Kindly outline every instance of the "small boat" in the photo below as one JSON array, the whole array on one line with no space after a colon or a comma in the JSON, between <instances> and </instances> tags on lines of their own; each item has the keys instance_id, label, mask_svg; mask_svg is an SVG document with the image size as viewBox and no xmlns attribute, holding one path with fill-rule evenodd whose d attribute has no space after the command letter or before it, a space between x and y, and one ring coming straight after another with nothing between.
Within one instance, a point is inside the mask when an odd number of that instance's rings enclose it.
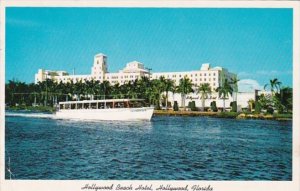
<instances>
[{"instance_id":1,"label":"small boat","mask_svg":"<svg viewBox=\"0 0 300 191\"><path fill-rule=\"evenodd\" d=\"M146 120L150 121L154 111L154 107L147 106L143 99L109 99L105 100L93 100L73 101L59 102L58 106L58 110L56 112L56 118L61 119L72 119L93 120L118 120L122 121L127 120Z\"/></svg>"}]
</instances>

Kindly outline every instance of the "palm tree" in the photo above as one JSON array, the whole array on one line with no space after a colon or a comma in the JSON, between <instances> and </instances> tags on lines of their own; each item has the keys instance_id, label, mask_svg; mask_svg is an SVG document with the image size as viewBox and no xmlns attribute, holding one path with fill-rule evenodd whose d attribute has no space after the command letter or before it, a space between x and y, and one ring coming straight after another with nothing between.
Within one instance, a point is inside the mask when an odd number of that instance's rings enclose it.
<instances>
[{"instance_id":1,"label":"palm tree","mask_svg":"<svg viewBox=\"0 0 300 191\"><path fill-rule=\"evenodd\" d=\"M155 79L151 81L151 91L150 98L155 104L157 109L160 109L160 103L161 95L163 91L163 85L161 81L162 80L156 79Z\"/></svg>"},{"instance_id":2,"label":"palm tree","mask_svg":"<svg viewBox=\"0 0 300 191\"><path fill-rule=\"evenodd\" d=\"M138 97L142 99L145 99L146 103L147 102L151 101L149 100L151 92L151 87L150 89L151 83L151 82L149 78L145 76L142 76L137 82L137 88L136 88L138 93Z\"/></svg>"},{"instance_id":3,"label":"palm tree","mask_svg":"<svg viewBox=\"0 0 300 191\"><path fill-rule=\"evenodd\" d=\"M110 82L108 81L103 81L100 85L101 92L103 96L103 99L105 99L108 94L109 96L109 94L111 90Z\"/></svg>"},{"instance_id":4,"label":"palm tree","mask_svg":"<svg viewBox=\"0 0 300 191\"><path fill-rule=\"evenodd\" d=\"M288 112L289 110L291 111L293 107L293 89L289 87L283 87L280 89L280 93L275 94L276 99L279 100L280 104L282 104L285 111Z\"/></svg>"},{"instance_id":5,"label":"palm tree","mask_svg":"<svg viewBox=\"0 0 300 191\"><path fill-rule=\"evenodd\" d=\"M58 89L57 87L58 83L55 81L51 80L52 81L49 81L48 85L49 95L49 99L53 102L50 104L51 106L55 105L55 101Z\"/></svg>"},{"instance_id":6,"label":"palm tree","mask_svg":"<svg viewBox=\"0 0 300 191\"><path fill-rule=\"evenodd\" d=\"M175 100L174 96L177 91L178 93L178 85L177 87L174 81L173 87L171 89L173 101L173 107L175 102L174 100Z\"/></svg>"},{"instance_id":7,"label":"palm tree","mask_svg":"<svg viewBox=\"0 0 300 191\"><path fill-rule=\"evenodd\" d=\"M233 90L235 93L234 101L238 102L237 101L238 86L237 85L240 80L235 76L234 77L230 79L230 84L234 85L233 86Z\"/></svg>"},{"instance_id":8,"label":"palm tree","mask_svg":"<svg viewBox=\"0 0 300 191\"><path fill-rule=\"evenodd\" d=\"M66 89L67 84L66 84L61 81L60 80L60 84L59 82L57 86L57 90L58 96L56 98L56 103L61 100L62 100L62 96L63 96Z\"/></svg>"},{"instance_id":9,"label":"palm tree","mask_svg":"<svg viewBox=\"0 0 300 191\"><path fill-rule=\"evenodd\" d=\"M180 94L181 92L182 104L184 108L184 110L186 110L185 101L186 98L185 98L187 94L193 92L192 86L193 86L192 82L189 78L185 76L182 80L181 78L179 82L179 87L178 85L177 89Z\"/></svg>"},{"instance_id":10,"label":"palm tree","mask_svg":"<svg viewBox=\"0 0 300 191\"><path fill-rule=\"evenodd\" d=\"M38 87L39 86L41 90L41 94L45 96L43 96L44 101L44 105L47 106L48 104L48 99L52 97L53 92L52 92L54 89L54 85L55 87L54 81L50 79L46 79L45 81L41 82L38 83Z\"/></svg>"},{"instance_id":11,"label":"palm tree","mask_svg":"<svg viewBox=\"0 0 300 191\"><path fill-rule=\"evenodd\" d=\"M78 101L79 101L81 96L84 92L84 87L85 87L82 81L82 80L78 81L74 84L74 92L76 96L77 100Z\"/></svg>"},{"instance_id":12,"label":"palm tree","mask_svg":"<svg viewBox=\"0 0 300 191\"><path fill-rule=\"evenodd\" d=\"M233 89L227 79L225 79L223 85L217 88L216 91L217 92L219 93L219 96L222 100L223 98L223 113L225 110L225 99L227 99L229 94L232 95Z\"/></svg>"},{"instance_id":13,"label":"palm tree","mask_svg":"<svg viewBox=\"0 0 300 191\"><path fill-rule=\"evenodd\" d=\"M5 97L6 101L5 102L10 104L11 105L15 105L15 96L14 96L16 92L17 86L17 82L13 80L9 80L8 84L4 87L6 88L5 93Z\"/></svg>"},{"instance_id":14,"label":"palm tree","mask_svg":"<svg viewBox=\"0 0 300 191\"><path fill-rule=\"evenodd\" d=\"M68 101L70 95L70 98L71 96L72 98L75 93L75 85L72 79L69 83L69 81L65 84L64 84L63 88L64 88L62 92L66 97L65 97L66 99L64 100Z\"/></svg>"},{"instance_id":15,"label":"palm tree","mask_svg":"<svg viewBox=\"0 0 300 191\"><path fill-rule=\"evenodd\" d=\"M202 103L202 111L204 111L205 107L205 99L207 99L209 95L210 95L212 91L209 83L203 83L205 84L200 84L200 85L197 90L197 93L201 93L201 96L200 96Z\"/></svg>"},{"instance_id":16,"label":"palm tree","mask_svg":"<svg viewBox=\"0 0 300 191\"><path fill-rule=\"evenodd\" d=\"M97 82L93 80L85 80L85 86L84 90L86 94L89 94L87 95L91 98L89 99L92 100L94 99L94 96L96 92L96 86Z\"/></svg>"},{"instance_id":17,"label":"palm tree","mask_svg":"<svg viewBox=\"0 0 300 191\"><path fill-rule=\"evenodd\" d=\"M274 79L271 79L269 84L265 84L264 89L266 90L267 87L270 86L270 88L272 96L274 96L275 91L274 91L276 88L276 93L279 92L281 84L280 80L279 82L277 78Z\"/></svg>"},{"instance_id":18,"label":"palm tree","mask_svg":"<svg viewBox=\"0 0 300 191\"><path fill-rule=\"evenodd\" d=\"M175 89L175 82L173 80L167 79L164 81L164 87L163 85L164 90L166 93L166 109L168 110L169 94L170 91L174 91L172 90Z\"/></svg>"},{"instance_id":19,"label":"palm tree","mask_svg":"<svg viewBox=\"0 0 300 191\"><path fill-rule=\"evenodd\" d=\"M112 97L113 99L117 99L121 98L120 84L119 83L115 83L117 84L114 84L111 91Z\"/></svg>"},{"instance_id":20,"label":"palm tree","mask_svg":"<svg viewBox=\"0 0 300 191\"><path fill-rule=\"evenodd\" d=\"M159 79L159 87L161 91L161 93L165 90L166 80L167 79L163 76L160 76ZM160 106L161 96L161 95L159 95L159 104Z\"/></svg>"},{"instance_id":21,"label":"palm tree","mask_svg":"<svg viewBox=\"0 0 300 191\"><path fill-rule=\"evenodd\" d=\"M137 88L137 81L130 81L125 84L126 89L125 87L126 91L125 94L126 94L128 98L135 99L138 97Z\"/></svg>"}]
</instances>

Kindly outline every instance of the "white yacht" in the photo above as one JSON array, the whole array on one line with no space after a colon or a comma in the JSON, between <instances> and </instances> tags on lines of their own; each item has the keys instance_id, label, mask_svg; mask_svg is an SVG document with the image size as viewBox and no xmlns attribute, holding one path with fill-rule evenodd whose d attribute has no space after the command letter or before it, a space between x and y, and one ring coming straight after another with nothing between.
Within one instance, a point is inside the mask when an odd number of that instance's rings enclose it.
<instances>
[{"instance_id":1,"label":"white yacht","mask_svg":"<svg viewBox=\"0 0 300 191\"><path fill-rule=\"evenodd\" d=\"M56 118L63 119L72 119L95 120L151 120L152 114L153 116L154 107L150 107L145 104L143 99L110 99L106 100L91 100L75 101L59 102L59 107L57 112L56 110Z\"/></svg>"}]
</instances>

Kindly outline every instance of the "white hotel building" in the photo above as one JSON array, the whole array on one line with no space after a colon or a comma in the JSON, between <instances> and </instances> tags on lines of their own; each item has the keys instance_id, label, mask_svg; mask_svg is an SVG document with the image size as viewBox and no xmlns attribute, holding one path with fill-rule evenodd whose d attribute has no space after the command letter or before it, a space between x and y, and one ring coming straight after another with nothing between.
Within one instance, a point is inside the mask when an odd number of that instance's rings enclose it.
<instances>
[{"instance_id":1,"label":"white hotel building","mask_svg":"<svg viewBox=\"0 0 300 191\"><path fill-rule=\"evenodd\" d=\"M236 74L230 72L226 69L221 67L217 67L211 68L210 64L206 63L201 66L200 70L181 72L165 72L151 73L146 69L142 63L135 61L129 62L124 69L118 72L114 73L109 73L107 63L107 56L101 53L94 56L94 61L93 65L91 69L91 74L87 75L71 75L64 71L54 71L39 69L35 76L35 83L41 82L47 79L51 79L55 81L65 83L73 81L74 83L80 81L84 82L86 80L97 80L101 82L105 80L110 82L113 85L117 83L121 84L141 78L142 76L146 76L152 79L159 79L160 76L164 76L166 79L170 79L175 81L176 85L178 85L181 78L187 77L191 80L194 85L199 85L205 83L209 83L213 90L214 90L222 84L225 79L229 80L234 77L236 77ZM211 101L216 101L218 107L223 107L223 101L218 97L217 93L213 91L213 92L210 99L207 99L205 105L209 106ZM194 93L187 95L187 99L186 104L191 100L196 101L197 108L201 106L201 101L198 94ZM180 104L181 102L181 96L178 94L172 95L170 92L169 99L171 102L176 101ZM228 107L233 98L231 96L225 103L226 107ZM241 104L241 107L246 107L248 103L239 103L239 100L237 100L239 105ZM237 92L237 86L232 88Z\"/></svg>"}]
</instances>

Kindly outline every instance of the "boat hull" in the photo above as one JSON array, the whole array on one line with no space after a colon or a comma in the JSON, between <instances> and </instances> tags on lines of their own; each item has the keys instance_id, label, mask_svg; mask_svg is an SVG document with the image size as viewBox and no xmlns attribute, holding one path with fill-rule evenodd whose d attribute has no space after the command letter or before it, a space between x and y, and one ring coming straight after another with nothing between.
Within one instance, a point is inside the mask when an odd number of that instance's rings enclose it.
<instances>
[{"instance_id":1,"label":"boat hull","mask_svg":"<svg viewBox=\"0 0 300 191\"><path fill-rule=\"evenodd\" d=\"M56 118L61 119L72 119L93 120L113 120L124 121L141 120L145 120L150 121L153 114L154 108L152 107L146 107L142 108L123 108L101 109L82 109L70 110L66 109L57 111L56 114Z\"/></svg>"}]
</instances>

